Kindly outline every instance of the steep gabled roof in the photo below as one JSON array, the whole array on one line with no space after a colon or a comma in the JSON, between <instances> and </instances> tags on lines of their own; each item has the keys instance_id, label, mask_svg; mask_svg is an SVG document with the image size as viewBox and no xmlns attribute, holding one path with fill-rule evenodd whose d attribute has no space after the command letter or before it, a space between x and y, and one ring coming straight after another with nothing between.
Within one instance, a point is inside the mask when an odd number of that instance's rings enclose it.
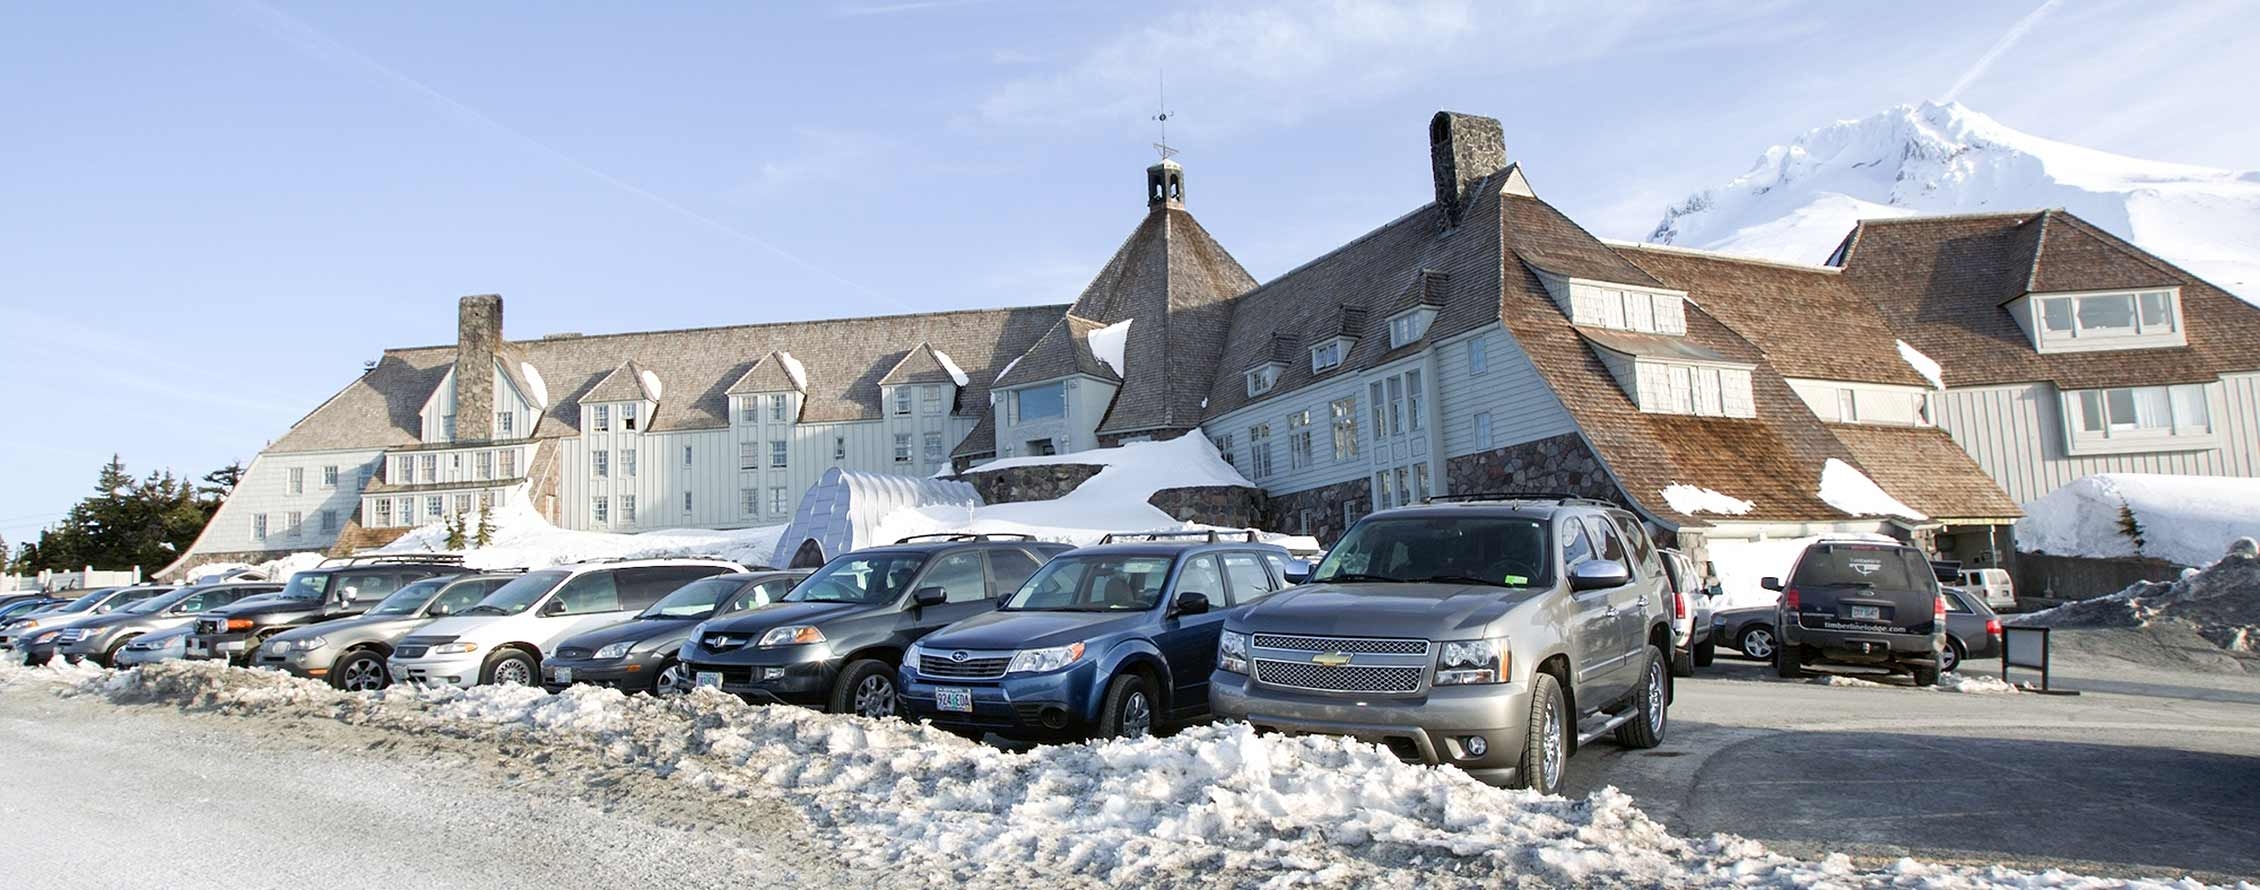
<instances>
[{"instance_id":1,"label":"steep gabled roof","mask_svg":"<svg viewBox=\"0 0 2260 890\"><path fill-rule=\"evenodd\" d=\"M579 397L578 402L658 401L658 394L651 392L644 379L643 371L632 359L621 364Z\"/></svg>"},{"instance_id":2,"label":"steep gabled roof","mask_svg":"<svg viewBox=\"0 0 2260 890\"><path fill-rule=\"evenodd\" d=\"M793 392L801 389L800 381L794 379L783 358L773 350L756 360L726 388L725 395L737 395L759 393Z\"/></svg>"},{"instance_id":3,"label":"steep gabled roof","mask_svg":"<svg viewBox=\"0 0 2260 890\"><path fill-rule=\"evenodd\" d=\"M1123 379L1096 356L1089 343L1090 332L1106 326L1100 322L1068 314L1047 331L1001 375L996 385L1003 387L1018 386L1080 374L1118 383ZM1134 322L1131 329L1134 333L1140 326Z\"/></svg>"},{"instance_id":4,"label":"steep gabled roof","mask_svg":"<svg viewBox=\"0 0 2260 890\"><path fill-rule=\"evenodd\" d=\"M1202 420L1201 400L1217 375L1213 362L1183 360L1192 356L1215 356L1222 350L1231 322L1231 299L1257 285L1243 267L1183 208L1167 204L1154 206L1071 307L1072 316L1105 325L1132 319L1124 351L1123 385L1096 430L1103 435L1192 428Z\"/></svg>"},{"instance_id":5,"label":"steep gabled roof","mask_svg":"<svg viewBox=\"0 0 2260 890\"><path fill-rule=\"evenodd\" d=\"M1852 289L1837 270L1825 267L1795 266L1717 254L1633 244L1615 244L1618 252L1668 287L1687 292L1689 300L1757 346L1775 370L1787 377L1916 386L1929 385L1898 353L1893 332L1873 306Z\"/></svg>"},{"instance_id":6,"label":"steep gabled roof","mask_svg":"<svg viewBox=\"0 0 2260 890\"><path fill-rule=\"evenodd\" d=\"M2007 520L2021 517L2024 513L1991 477L1943 430L1932 427L1907 427L1831 423L1826 425L1830 432L1851 451L1870 478L1905 505L1936 520Z\"/></svg>"},{"instance_id":7,"label":"steep gabled roof","mask_svg":"<svg viewBox=\"0 0 2260 890\"><path fill-rule=\"evenodd\" d=\"M930 344L922 343L907 353L880 379L880 384L886 386L921 383L946 382L956 384L955 376L936 354Z\"/></svg>"},{"instance_id":8,"label":"steep gabled roof","mask_svg":"<svg viewBox=\"0 0 2260 890\"><path fill-rule=\"evenodd\" d=\"M2044 382L2066 389L2205 382L2229 372L2260 370L2260 310L2060 209L2038 212L1862 221L1848 237L1839 257L1846 283L1876 307L1896 335L1942 365L1946 384L1955 387ZM2003 303L2025 293L2180 285L2186 346L2098 352L2040 354Z\"/></svg>"}]
</instances>

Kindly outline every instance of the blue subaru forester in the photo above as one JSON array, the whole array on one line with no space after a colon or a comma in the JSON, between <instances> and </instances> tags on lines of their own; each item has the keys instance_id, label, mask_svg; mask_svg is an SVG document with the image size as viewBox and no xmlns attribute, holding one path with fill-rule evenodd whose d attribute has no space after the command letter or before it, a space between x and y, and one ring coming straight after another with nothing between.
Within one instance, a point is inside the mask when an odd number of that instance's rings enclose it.
<instances>
[{"instance_id":1,"label":"blue subaru forester","mask_svg":"<svg viewBox=\"0 0 2260 890\"><path fill-rule=\"evenodd\" d=\"M957 622L920 640L903 658L899 681L904 716L958 732L1037 740L1144 736L1165 725L1201 718L1208 712L1207 686L1225 619L1287 585L1299 566L1284 548L1245 540L1174 540L1157 533L1135 543L1109 543L1070 551L1051 560L995 611Z\"/></svg>"}]
</instances>

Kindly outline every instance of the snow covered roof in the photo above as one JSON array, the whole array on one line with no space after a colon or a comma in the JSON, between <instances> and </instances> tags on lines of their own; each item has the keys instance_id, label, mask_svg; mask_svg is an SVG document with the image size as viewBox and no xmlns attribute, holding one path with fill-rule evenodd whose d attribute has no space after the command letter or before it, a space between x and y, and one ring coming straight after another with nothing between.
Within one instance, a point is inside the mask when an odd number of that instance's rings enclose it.
<instances>
[{"instance_id":1,"label":"snow covered roof","mask_svg":"<svg viewBox=\"0 0 2260 890\"><path fill-rule=\"evenodd\" d=\"M1014 361L1007 372L999 377L997 385L1002 387L1020 386L1080 374L1119 383L1123 378L1094 352L1089 339L1091 334L1105 327L1102 323L1068 314L1050 329L1025 353Z\"/></svg>"},{"instance_id":2,"label":"snow covered roof","mask_svg":"<svg viewBox=\"0 0 2260 890\"><path fill-rule=\"evenodd\" d=\"M1831 434L1848 448L1857 464L1891 495L1911 508L1936 519L1997 522L2025 515L2012 498L1944 431L1936 428L1832 423L1826 425Z\"/></svg>"}]
</instances>

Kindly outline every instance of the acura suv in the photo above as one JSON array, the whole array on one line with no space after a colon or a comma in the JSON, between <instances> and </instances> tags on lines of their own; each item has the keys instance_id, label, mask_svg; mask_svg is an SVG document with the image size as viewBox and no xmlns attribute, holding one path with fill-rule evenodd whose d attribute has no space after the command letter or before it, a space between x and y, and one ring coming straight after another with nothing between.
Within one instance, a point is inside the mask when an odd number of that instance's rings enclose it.
<instances>
[{"instance_id":1,"label":"acura suv","mask_svg":"<svg viewBox=\"0 0 2260 890\"><path fill-rule=\"evenodd\" d=\"M1621 745L1644 748L1661 743L1670 699L1671 612L1664 566L1639 519L1611 503L1556 495L1501 494L1432 499L1429 504L1375 512L1352 526L1305 583L1263 600L1224 625L1209 693L1216 718L1242 720L1263 731L1343 735L1382 745L1406 761L1455 766L1482 780L1556 793L1572 752L1612 730Z\"/></svg>"}]
</instances>

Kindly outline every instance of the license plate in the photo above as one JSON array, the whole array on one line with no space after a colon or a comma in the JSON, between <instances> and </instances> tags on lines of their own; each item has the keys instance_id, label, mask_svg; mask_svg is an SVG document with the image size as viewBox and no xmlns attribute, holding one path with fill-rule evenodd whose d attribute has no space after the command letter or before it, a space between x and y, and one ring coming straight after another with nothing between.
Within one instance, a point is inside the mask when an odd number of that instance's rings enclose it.
<instances>
[{"instance_id":1,"label":"license plate","mask_svg":"<svg viewBox=\"0 0 2260 890\"><path fill-rule=\"evenodd\" d=\"M722 681L722 675L718 672L696 672L695 677L695 685L702 687L720 688Z\"/></svg>"},{"instance_id":2,"label":"license plate","mask_svg":"<svg viewBox=\"0 0 2260 890\"><path fill-rule=\"evenodd\" d=\"M236 641L232 642L221 642L213 644L213 648L217 651L228 652L243 652L246 648L246 643L241 641Z\"/></svg>"},{"instance_id":3,"label":"license plate","mask_svg":"<svg viewBox=\"0 0 2260 890\"><path fill-rule=\"evenodd\" d=\"M1849 608L1848 617L1857 620L1881 620L1880 607L1876 606L1851 605Z\"/></svg>"},{"instance_id":4,"label":"license plate","mask_svg":"<svg viewBox=\"0 0 2260 890\"><path fill-rule=\"evenodd\" d=\"M973 711L973 702L971 690L967 688L940 687L935 690L937 710L969 713Z\"/></svg>"},{"instance_id":5,"label":"license plate","mask_svg":"<svg viewBox=\"0 0 2260 890\"><path fill-rule=\"evenodd\" d=\"M554 676L557 682L565 684L569 684L573 682L573 670L570 668L561 668L554 669Z\"/></svg>"}]
</instances>

